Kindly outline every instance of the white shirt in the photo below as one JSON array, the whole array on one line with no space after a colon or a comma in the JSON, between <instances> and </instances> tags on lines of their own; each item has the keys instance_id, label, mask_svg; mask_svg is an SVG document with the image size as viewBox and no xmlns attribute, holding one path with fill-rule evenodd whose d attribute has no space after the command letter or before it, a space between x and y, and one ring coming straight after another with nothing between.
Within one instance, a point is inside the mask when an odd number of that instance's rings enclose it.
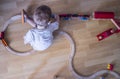
<instances>
[{"instance_id":1,"label":"white shirt","mask_svg":"<svg viewBox=\"0 0 120 79\"><path fill-rule=\"evenodd\" d=\"M52 44L53 40L53 31L57 30L59 27L59 23L58 22L54 22L50 24L49 24L47 28L43 30L37 29L38 28L33 28L28 31L24 37L24 44L30 44L33 48L33 49L38 51L42 51L46 49Z\"/></svg>"}]
</instances>

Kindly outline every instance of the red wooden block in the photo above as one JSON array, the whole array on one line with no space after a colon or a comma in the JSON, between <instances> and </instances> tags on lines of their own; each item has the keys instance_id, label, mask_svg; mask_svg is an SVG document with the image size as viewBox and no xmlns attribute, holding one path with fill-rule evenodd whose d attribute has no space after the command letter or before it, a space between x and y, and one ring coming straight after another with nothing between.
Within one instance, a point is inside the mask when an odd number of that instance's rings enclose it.
<instances>
[{"instance_id":1,"label":"red wooden block","mask_svg":"<svg viewBox=\"0 0 120 79\"><path fill-rule=\"evenodd\" d=\"M0 35L0 39L3 39L4 37L4 32L1 32Z\"/></svg>"},{"instance_id":2,"label":"red wooden block","mask_svg":"<svg viewBox=\"0 0 120 79\"><path fill-rule=\"evenodd\" d=\"M93 18L94 17L96 19L114 19L114 12L94 12Z\"/></svg>"},{"instance_id":3,"label":"red wooden block","mask_svg":"<svg viewBox=\"0 0 120 79\"><path fill-rule=\"evenodd\" d=\"M115 33L119 33L120 31L120 30L116 30Z\"/></svg>"},{"instance_id":4,"label":"red wooden block","mask_svg":"<svg viewBox=\"0 0 120 79\"><path fill-rule=\"evenodd\" d=\"M110 69L108 70L113 70L114 67L111 63L110 65Z\"/></svg>"},{"instance_id":5,"label":"red wooden block","mask_svg":"<svg viewBox=\"0 0 120 79\"><path fill-rule=\"evenodd\" d=\"M113 64L108 64L107 69L109 70L113 70L114 66Z\"/></svg>"},{"instance_id":6,"label":"red wooden block","mask_svg":"<svg viewBox=\"0 0 120 79\"><path fill-rule=\"evenodd\" d=\"M115 33L114 29L111 28L97 35L98 40L100 41L106 38Z\"/></svg>"}]
</instances>

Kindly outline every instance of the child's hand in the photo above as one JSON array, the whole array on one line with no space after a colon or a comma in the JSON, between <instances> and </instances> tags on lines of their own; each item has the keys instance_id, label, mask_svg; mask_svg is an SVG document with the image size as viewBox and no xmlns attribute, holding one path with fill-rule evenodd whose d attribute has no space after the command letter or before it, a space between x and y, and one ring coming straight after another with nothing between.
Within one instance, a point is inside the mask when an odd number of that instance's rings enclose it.
<instances>
[{"instance_id":1,"label":"child's hand","mask_svg":"<svg viewBox=\"0 0 120 79\"><path fill-rule=\"evenodd\" d=\"M59 18L60 20L59 15L56 14L54 15L57 22L58 21L59 23Z\"/></svg>"},{"instance_id":2,"label":"child's hand","mask_svg":"<svg viewBox=\"0 0 120 79\"><path fill-rule=\"evenodd\" d=\"M28 18L27 11L26 13L24 9L23 11L25 22Z\"/></svg>"},{"instance_id":3,"label":"child's hand","mask_svg":"<svg viewBox=\"0 0 120 79\"><path fill-rule=\"evenodd\" d=\"M28 18L26 14L25 13L24 16L25 22Z\"/></svg>"},{"instance_id":4,"label":"child's hand","mask_svg":"<svg viewBox=\"0 0 120 79\"><path fill-rule=\"evenodd\" d=\"M33 20L33 19L28 16L27 11L26 13L23 9L22 14L22 18L24 18L24 21L29 23L31 26L36 27L36 25ZM24 22L23 21L23 23L24 23Z\"/></svg>"}]
</instances>

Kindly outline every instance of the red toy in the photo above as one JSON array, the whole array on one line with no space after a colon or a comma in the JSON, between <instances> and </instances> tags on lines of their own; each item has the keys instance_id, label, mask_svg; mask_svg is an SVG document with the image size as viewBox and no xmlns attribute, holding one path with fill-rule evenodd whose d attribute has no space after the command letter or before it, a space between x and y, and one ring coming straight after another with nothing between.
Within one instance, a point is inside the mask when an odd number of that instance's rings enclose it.
<instances>
[{"instance_id":1,"label":"red toy","mask_svg":"<svg viewBox=\"0 0 120 79\"><path fill-rule=\"evenodd\" d=\"M1 40L4 46L8 46L7 42L3 39Z\"/></svg>"},{"instance_id":2,"label":"red toy","mask_svg":"<svg viewBox=\"0 0 120 79\"><path fill-rule=\"evenodd\" d=\"M111 28L107 30L98 35L97 36L98 40L101 41L102 40L115 33L114 29Z\"/></svg>"},{"instance_id":3,"label":"red toy","mask_svg":"<svg viewBox=\"0 0 120 79\"><path fill-rule=\"evenodd\" d=\"M7 42L4 40L4 32L1 32L0 35L0 39L4 46L8 46Z\"/></svg>"},{"instance_id":4,"label":"red toy","mask_svg":"<svg viewBox=\"0 0 120 79\"><path fill-rule=\"evenodd\" d=\"M0 39L3 39L4 37L4 32L1 32L0 35Z\"/></svg>"},{"instance_id":5,"label":"red toy","mask_svg":"<svg viewBox=\"0 0 120 79\"><path fill-rule=\"evenodd\" d=\"M61 14L58 16L63 17L88 17L89 19L90 15L86 15L74 14Z\"/></svg>"},{"instance_id":6,"label":"red toy","mask_svg":"<svg viewBox=\"0 0 120 79\"><path fill-rule=\"evenodd\" d=\"M107 67L108 70L113 70L114 67L113 64L108 64Z\"/></svg>"},{"instance_id":7,"label":"red toy","mask_svg":"<svg viewBox=\"0 0 120 79\"><path fill-rule=\"evenodd\" d=\"M114 19L114 12L94 12L93 14L93 18L96 19Z\"/></svg>"}]
</instances>

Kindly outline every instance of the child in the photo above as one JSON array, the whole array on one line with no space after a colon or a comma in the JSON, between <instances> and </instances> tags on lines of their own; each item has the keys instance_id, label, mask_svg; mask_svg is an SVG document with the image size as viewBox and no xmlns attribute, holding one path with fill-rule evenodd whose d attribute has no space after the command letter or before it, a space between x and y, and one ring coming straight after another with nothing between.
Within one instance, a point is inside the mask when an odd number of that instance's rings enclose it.
<instances>
[{"instance_id":1,"label":"child","mask_svg":"<svg viewBox=\"0 0 120 79\"><path fill-rule=\"evenodd\" d=\"M33 49L38 51L42 51L48 48L52 44L53 38L53 32L59 28L59 18L56 14L55 19L55 21L53 22L51 22L51 17L52 13L50 8L48 6L44 5L43 5L39 7L34 11L33 18L33 20L28 17L27 17L26 13L24 16L26 17L26 21L34 27L28 31L24 37L24 43L27 44L29 43L33 48Z\"/></svg>"}]
</instances>

